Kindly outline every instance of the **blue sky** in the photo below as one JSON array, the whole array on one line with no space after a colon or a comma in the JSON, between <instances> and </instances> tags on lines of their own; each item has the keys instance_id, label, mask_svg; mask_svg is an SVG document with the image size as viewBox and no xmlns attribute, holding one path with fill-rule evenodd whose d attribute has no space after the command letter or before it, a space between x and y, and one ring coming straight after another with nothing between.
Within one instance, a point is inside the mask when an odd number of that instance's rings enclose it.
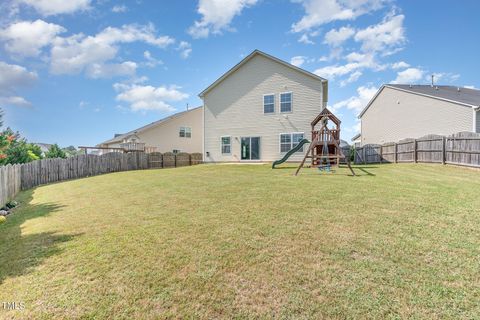
<instances>
[{"instance_id":1,"label":"blue sky","mask_svg":"<svg viewBox=\"0 0 480 320\"><path fill-rule=\"evenodd\" d=\"M436 0L412 1L372 0L210 0L190 1L28 0L6 0L0 5L0 105L5 113L5 123L34 142L57 143L63 146L94 145L119 133L131 130L186 108L202 105L197 94L254 49L259 49L329 79L329 106L342 118L343 138L349 140L358 130L357 114L383 83L430 83L430 74L435 74L437 84L480 87L479 66L480 1L473 0L457 1Z\"/></svg>"}]
</instances>

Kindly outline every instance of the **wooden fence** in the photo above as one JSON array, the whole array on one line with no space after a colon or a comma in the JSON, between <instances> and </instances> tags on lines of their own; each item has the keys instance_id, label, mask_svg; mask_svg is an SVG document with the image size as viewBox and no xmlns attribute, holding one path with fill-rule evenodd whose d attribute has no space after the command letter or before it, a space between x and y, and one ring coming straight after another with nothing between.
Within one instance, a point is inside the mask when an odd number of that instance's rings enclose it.
<instances>
[{"instance_id":1,"label":"wooden fence","mask_svg":"<svg viewBox=\"0 0 480 320\"><path fill-rule=\"evenodd\" d=\"M141 152L123 153L112 152L100 156L88 154L89 155L80 155L65 159L43 159L24 164L14 165L0 166L0 208L13 199L19 191L29 189L44 184L114 172L155 168L170 168L184 166L194 165L202 163L202 154L198 153L180 153L176 154L170 153L145 153Z\"/></svg>"},{"instance_id":2,"label":"wooden fence","mask_svg":"<svg viewBox=\"0 0 480 320\"><path fill-rule=\"evenodd\" d=\"M0 208L4 206L4 205L12 200L21 189L21 165L8 165L4 166L0 166Z\"/></svg>"},{"instance_id":3,"label":"wooden fence","mask_svg":"<svg viewBox=\"0 0 480 320\"><path fill-rule=\"evenodd\" d=\"M405 139L395 143L386 143L382 145L374 144L370 144L356 149L354 160L356 164L381 163L399 163L404 162L452 164L480 168L480 134L469 132L460 132L447 137L438 135L429 135L416 139Z\"/></svg>"}]
</instances>

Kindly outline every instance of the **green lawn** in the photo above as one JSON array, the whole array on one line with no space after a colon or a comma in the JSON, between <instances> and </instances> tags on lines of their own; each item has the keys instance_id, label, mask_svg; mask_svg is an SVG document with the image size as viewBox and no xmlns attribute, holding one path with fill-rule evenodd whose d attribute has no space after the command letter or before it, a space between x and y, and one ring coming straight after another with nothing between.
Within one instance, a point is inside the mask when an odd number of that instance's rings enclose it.
<instances>
[{"instance_id":1,"label":"green lawn","mask_svg":"<svg viewBox=\"0 0 480 320\"><path fill-rule=\"evenodd\" d=\"M480 317L480 171L446 166L405 164L401 165L374 165L357 167L358 177L348 177L346 169L340 169L334 174L319 174L316 170L304 169L298 177L292 176L293 166L272 171L267 165L206 165L182 168L117 173L44 186L22 193L19 197L21 205L0 228L0 302L13 301L26 303L23 311L0 311L0 317L59 319L69 318L114 318L135 319L180 318L289 318L299 319L340 318L458 318L471 319Z\"/></svg>"}]
</instances>

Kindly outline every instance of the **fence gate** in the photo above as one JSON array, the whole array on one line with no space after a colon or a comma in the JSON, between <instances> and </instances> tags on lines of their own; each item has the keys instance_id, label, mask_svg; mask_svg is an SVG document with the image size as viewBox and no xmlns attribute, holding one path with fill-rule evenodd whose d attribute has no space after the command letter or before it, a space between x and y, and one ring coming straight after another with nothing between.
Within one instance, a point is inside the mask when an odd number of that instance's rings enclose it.
<instances>
[{"instance_id":1,"label":"fence gate","mask_svg":"<svg viewBox=\"0 0 480 320\"><path fill-rule=\"evenodd\" d=\"M163 160L162 153L157 152L153 152L148 154L148 167L151 168L163 168Z\"/></svg>"}]
</instances>

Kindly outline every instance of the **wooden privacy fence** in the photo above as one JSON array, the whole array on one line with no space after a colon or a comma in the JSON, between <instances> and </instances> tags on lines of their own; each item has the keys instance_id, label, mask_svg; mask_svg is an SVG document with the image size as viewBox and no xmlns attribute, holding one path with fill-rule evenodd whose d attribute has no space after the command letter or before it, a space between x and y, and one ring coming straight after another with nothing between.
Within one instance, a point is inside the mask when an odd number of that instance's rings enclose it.
<instances>
[{"instance_id":1,"label":"wooden privacy fence","mask_svg":"<svg viewBox=\"0 0 480 320\"><path fill-rule=\"evenodd\" d=\"M4 206L4 205L12 200L21 189L21 165L8 165L4 166L0 166L0 208Z\"/></svg>"},{"instance_id":2,"label":"wooden privacy fence","mask_svg":"<svg viewBox=\"0 0 480 320\"><path fill-rule=\"evenodd\" d=\"M429 135L416 139L405 139L395 143L375 144L371 144L356 148L354 160L355 164L382 163L399 163L403 162L426 163L435 163L461 165L480 168L480 134L469 132L460 132L447 137L439 135Z\"/></svg>"},{"instance_id":3,"label":"wooden privacy fence","mask_svg":"<svg viewBox=\"0 0 480 320\"><path fill-rule=\"evenodd\" d=\"M58 158L54 159L43 159L24 164L14 165L0 166L0 208L13 199L19 191L29 189L44 184L114 172L155 168L164 168L194 165L202 163L202 153L180 153L176 154L170 153L146 153L142 152L122 153L112 152L100 156L94 155L80 155L65 159Z\"/></svg>"}]
</instances>

